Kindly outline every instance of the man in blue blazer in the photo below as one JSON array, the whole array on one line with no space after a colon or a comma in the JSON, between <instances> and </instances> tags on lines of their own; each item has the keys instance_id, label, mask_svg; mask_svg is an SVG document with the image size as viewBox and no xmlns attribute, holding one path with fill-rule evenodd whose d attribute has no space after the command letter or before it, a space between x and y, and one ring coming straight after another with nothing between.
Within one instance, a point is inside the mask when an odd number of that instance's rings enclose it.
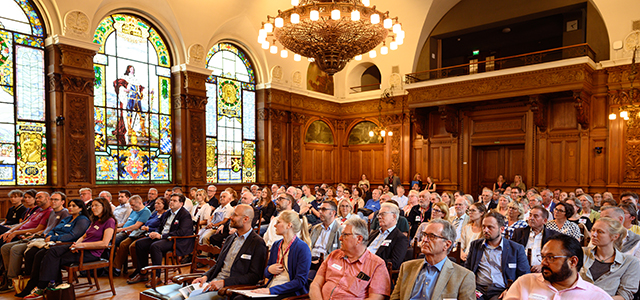
<instances>
[{"instance_id":1,"label":"man in blue blazer","mask_svg":"<svg viewBox=\"0 0 640 300\"><path fill-rule=\"evenodd\" d=\"M476 240L471 243L468 256L465 267L476 274L476 290L483 295L479 298L484 300L497 299L508 287L508 286L520 276L530 272L529 264L523 246L513 241L503 238L501 234L504 230L505 222L504 216L497 212L492 211L486 214L482 222L484 239L480 239Z\"/></svg>"},{"instance_id":2,"label":"man in blue blazer","mask_svg":"<svg viewBox=\"0 0 640 300\"><path fill-rule=\"evenodd\" d=\"M137 240L136 245L137 268L127 283L131 284L147 280L146 276L141 275L140 271L147 266L149 256L151 256L152 265L161 265L164 253L172 250L174 242L169 240L168 237L185 236L194 235L192 218L190 213L183 207L186 199L184 195L175 193L171 195L169 206L169 210L163 214L159 228L155 231L149 233L148 237ZM194 245L194 239L178 239L176 247L176 256L183 256L192 252ZM161 273L157 271L157 277Z\"/></svg>"}]
</instances>

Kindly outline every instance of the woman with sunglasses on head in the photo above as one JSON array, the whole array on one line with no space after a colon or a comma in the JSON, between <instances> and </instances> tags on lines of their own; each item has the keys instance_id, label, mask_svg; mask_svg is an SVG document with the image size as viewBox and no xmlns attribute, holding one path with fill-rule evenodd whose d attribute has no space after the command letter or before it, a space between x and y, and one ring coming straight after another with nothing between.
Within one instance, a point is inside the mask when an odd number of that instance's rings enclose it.
<instances>
[{"instance_id":1,"label":"woman with sunglasses on head","mask_svg":"<svg viewBox=\"0 0 640 300\"><path fill-rule=\"evenodd\" d=\"M308 275L311 264L311 254L309 246L310 245L295 235L303 229L303 223L300 219L298 214L292 211L284 211L278 216L278 220L274 226L278 235L282 235L283 239L275 242L271 248L267 267L263 275L269 280L265 287L253 290L252 292L263 294L279 295L274 299L279 299L308 293ZM245 299L249 299L243 296L236 296L233 300Z\"/></svg>"},{"instance_id":2,"label":"woman with sunglasses on head","mask_svg":"<svg viewBox=\"0 0 640 300\"><path fill-rule=\"evenodd\" d=\"M510 201L507 207L508 209L504 232L503 231L503 236L508 239L512 239L511 238L515 229L527 227L528 223L524 219L524 209L521 203L517 201Z\"/></svg>"},{"instance_id":3,"label":"woman with sunglasses on head","mask_svg":"<svg viewBox=\"0 0 640 300\"><path fill-rule=\"evenodd\" d=\"M461 260L466 261L469 251L469 247L472 241L483 237L482 226L482 220L487 211L486 206L480 202L474 202L467 210L467 215L469 216L469 220L468 224L463 227L461 231L460 238L457 240L461 242Z\"/></svg>"},{"instance_id":4,"label":"woman with sunglasses on head","mask_svg":"<svg viewBox=\"0 0 640 300\"><path fill-rule=\"evenodd\" d=\"M592 246L584 247L584 264L580 271L580 276L586 281L594 284L602 289L615 299L632 300L638 289L640 274L640 266L638 261L635 257L623 253L618 250L627 234L627 229L623 227L620 221L605 217L597 220L592 228L591 234L592 240L591 239Z\"/></svg>"},{"instance_id":5,"label":"woman with sunglasses on head","mask_svg":"<svg viewBox=\"0 0 640 300\"><path fill-rule=\"evenodd\" d=\"M85 233L90 224L89 215L87 210L83 201L79 199L73 199L69 201L67 208L70 215L64 219L46 235L45 242L74 242ZM25 269L31 275L29 280L22 292L16 295L16 297L24 297L30 294L37 284L39 280L39 275L42 261L46 253L50 249L44 248L32 247L25 252L24 260L25 262Z\"/></svg>"},{"instance_id":6,"label":"woman with sunglasses on head","mask_svg":"<svg viewBox=\"0 0 640 300\"><path fill-rule=\"evenodd\" d=\"M24 299L34 299L38 298L44 293L44 289L52 282L58 282L60 277L60 272L63 265L68 265L74 263L78 263L80 259L80 250L85 249L83 260L85 263L99 260L104 250L110 243L115 232L116 222L112 212L110 202L106 199L102 197L97 197L92 201L91 210L92 213L90 218L92 222L84 235L71 245L61 245L52 247L47 251L42 260L39 272L39 280L37 284L37 288L29 295Z\"/></svg>"}]
</instances>

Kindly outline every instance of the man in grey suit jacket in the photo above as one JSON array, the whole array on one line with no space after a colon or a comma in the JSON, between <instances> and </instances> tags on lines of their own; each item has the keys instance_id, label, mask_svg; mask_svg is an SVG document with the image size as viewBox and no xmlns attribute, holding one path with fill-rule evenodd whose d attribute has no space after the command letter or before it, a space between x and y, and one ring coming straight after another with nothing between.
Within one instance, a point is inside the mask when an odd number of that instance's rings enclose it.
<instances>
[{"instance_id":1,"label":"man in grey suit jacket","mask_svg":"<svg viewBox=\"0 0 640 300\"><path fill-rule=\"evenodd\" d=\"M453 243L456 239L455 229L448 221L437 219L429 222L423 234L423 243L421 249L426 258L408 261L402 264L396 285L390 298L392 300L401 299L405 300L415 298L444 299L449 298L456 299L475 300L475 277L472 272L457 264L451 262L447 257Z\"/></svg>"},{"instance_id":2,"label":"man in grey suit jacket","mask_svg":"<svg viewBox=\"0 0 640 300\"><path fill-rule=\"evenodd\" d=\"M341 227L335 219L337 211L337 207L334 201L328 200L323 201L318 210L320 213L320 217L321 223L314 226L311 231L310 238L311 236L312 256L314 260L318 258L322 255L326 256L336 249L340 249L340 241L339 239L342 231Z\"/></svg>"}]
</instances>

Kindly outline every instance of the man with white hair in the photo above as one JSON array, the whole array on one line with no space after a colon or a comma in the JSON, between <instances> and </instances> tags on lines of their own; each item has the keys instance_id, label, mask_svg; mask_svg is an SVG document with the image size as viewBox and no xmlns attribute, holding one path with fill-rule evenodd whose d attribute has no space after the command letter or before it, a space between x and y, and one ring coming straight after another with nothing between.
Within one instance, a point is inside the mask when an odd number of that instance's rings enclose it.
<instances>
[{"instance_id":1,"label":"man with white hair","mask_svg":"<svg viewBox=\"0 0 640 300\"><path fill-rule=\"evenodd\" d=\"M485 187L482 192L481 199L482 203L484 204L488 211L497 207L497 201L493 201L493 191Z\"/></svg>"},{"instance_id":2,"label":"man with white hair","mask_svg":"<svg viewBox=\"0 0 640 300\"><path fill-rule=\"evenodd\" d=\"M399 217L399 207L390 203L383 203L377 217L379 222L380 229L372 232L369 238L368 248L370 252L375 254L387 262L391 262L394 270L398 269L404 260L408 245L408 238L396 227Z\"/></svg>"},{"instance_id":3,"label":"man with white hair","mask_svg":"<svg viewBox=\"0 0 640 300\"><path fill-rule=\"evenodd\" d=\"M209 185L207 188L207 195L209 199L208 201L209 205L213 208L217 208L219 205L219 201L215 195L217 191L217 187L214 185Z\"/></svg>"},{"instance_id":4,"label":"man with white hair","mask_svg":"<svg viewBox=\"0 0 640 300\"><path fill-rule=\"evenodd\" d=\"M112 210L112 212L114 211L116 207L112 202L112 194L108 191L104 190L99 193L99 197L102 197L108 200L111 206Z\"/></svg>"},{"instance_id":5,"label":"man with white hair","mask_svg":"<svg viewBox=\"0 0 640 300\"><path fill-rule=\"evenodd\" d=\"M397 194L390 199L395 200L400 208L404 208L407 204L408 203L408 199L407 196L404 195L405 191L404 187L402 185L398 185L396 190Z\"/></svg>"},{"instance_id":6,"label":"man with white hair","mask_svg":"<svg viewBox=\"0 0 640 300\"><path fill-rule=\"evenodd\" d=\"M431 194L425 189L419 193L418 198L418 205L415 205L408 214L407 219L411 226L409 234L409 237L412 238L415 236L416 232L421 224L428 221L431 215Z\"/></svg>"},{"instance_id":7,"label":"man with white hair","mask_svg":"<svg viewBox=\"0 0 640 300\"><path fill-rule=\"evenodd\" d=\"M200 243L208 242L210 236L217 232L222 232L222 225L227 222L233 212L233 208L230 203L232 199L232 197L228 191L223 191L220 195L219 205L214 211L211 218L208 222L205 228L202 228L199 233L200 239Z\"/></svg>"},{"instance_id":8,"label":"man with white hair","mask_svg":"<svg viewBox=\"0 0 640 300\"><path fill-rule=\"evenodd\" d=\"M471 204L464 195L455 199L455 216L449 220L455 228L457 237L460 237L462 228L467 225L469 221L469 217L467 213L467 210Z\"/></svg>"},{"instance_id":9,"label":"man with white hair","mask_svg":"<svg viewBox=\"0 0 640 300\"><path fill-rule=\"evenodd\" d=\"M82 188L79 190L80 198L85 204L85 205L91 201L92 199L92 190L89 188L85 188L87 187L83 188Z\"/></svg>"}]
</instances>

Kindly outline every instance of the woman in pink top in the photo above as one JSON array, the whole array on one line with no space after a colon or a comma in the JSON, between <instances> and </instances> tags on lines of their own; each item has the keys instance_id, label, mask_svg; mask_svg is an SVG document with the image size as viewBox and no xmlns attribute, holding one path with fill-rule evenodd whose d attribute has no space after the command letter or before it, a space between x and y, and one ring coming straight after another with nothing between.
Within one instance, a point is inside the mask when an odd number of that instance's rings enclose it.
<instances>
[{"instance_id":1,"label":"woman in pink top","mask_svg":"<svg viewBox=\"0 0 640 300\"><path fill-rule=\"evenodd\" d=\"M53 246L47 253L43 259L39 282L37 288L33 290L32 294L24 299L34 299L40 295L42 295L44 290L50 282L59 282L61 266L79 262L80 258L80 249L85 249L83 262L98 261L104 250L110 243L116 227L116 222L109 201L102 197L97 197L91 203L91 223L87 232L74 243L70 245Z\"/></svg>"}]
</instances>

